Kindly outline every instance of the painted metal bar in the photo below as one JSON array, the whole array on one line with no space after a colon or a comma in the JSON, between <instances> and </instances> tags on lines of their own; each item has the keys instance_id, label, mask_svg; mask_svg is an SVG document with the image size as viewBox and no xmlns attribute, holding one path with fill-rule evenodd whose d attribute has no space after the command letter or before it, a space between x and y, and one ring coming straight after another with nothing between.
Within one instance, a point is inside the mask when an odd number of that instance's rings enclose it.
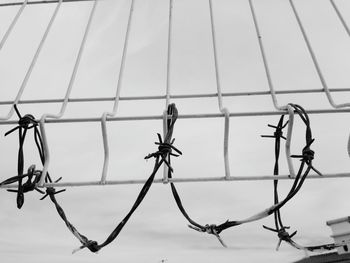
<instances>
[{"instance_id":1,"label":"painted metal bar","mask_svg":"<svg viewBox=\"0 0 350 263\"><path fill-rule=\"evenodd\" d=\"M272 79L268 62L266 55L264 44L262 40L262 36L260 30L254 6L252 0L249 0L249 4L251 12L253 19L255 29L258 40L260 51L262 58L264 66L265 72L267 78L268 84L272 98L274 106L277 110L286 110L287 105L281 107L278 103L277 96L276 98L276 93Z\"/></svg>"},{"instance_id":2,"label":"painted metal bar","mask_svg":"<svg viewBox=\"0 0 350 263\"><path fill-rule=\"evenodd\" d=\"M294 110L291 105L288 104L287 106L288 116L289 114L288 125L286 140L285 145L285 150L287 162L289 173L292 179L296 177L295 170L293 165L293 161L291 157L291 145L292 135L294 123Z\"/></svg>"},{"instance_id":3,"label":"painted metal bar","mask_svg":"<svg viewBox=\"0 0 350 263\"><path fill-rule=\"evenodd\" d=\"M50 155L45 127L45 123L47 118L55 119L59 119L63 116L67 106L69 97L75 81L76 76L84 49L87 38L91 25L95 12L98 1L99 0L95 0L91 9L90 13L82 41L80 45L78 53L73 70L71 76L66 92L64 100L61 106L60 112L57 114L51 114L47 113L42 116L40 120L40 129L42 137L45 156L46 157L42 173L39 184L43 186L50 161Z\"/></svg>"},{"instance_id":4,"label":"painted metal bar","mask_svg":"<svg viewBox=\"0 0 350 263\"><path fill-rule=\"evenodd\" d=\"M165 109L163 113L163 137L165 138L166 135L168 131L167 130L167 123L168 117L167 110L170 103L171 94L170 93L171 68L171 54L172 48L171 50L172 44L172 22L173 4L173 0L169 0L169 11L168 26L168 30L167 51L167 59L166 80L166 93L165 98L166 102L165 105ZM168 183L168 174L169 170L167 165L163 165L163 182L164 184Z\"/></svg>"},{"instance_id":5,"label":"painted metal bar","mask_svg":"<svg viewBox=\"0 0 350 263\"><path fill-rule=\"evenodd\" d=\"M171 88L170 84L171 78L171 64L172 44L172 24L173 18L172 20L173 14L173 0L169 0L169 11L168 26L168 30L167 49L167 60L166 79L166 93L165 97L166 101L165 109L167 109L169 105L171 97L170 88Z\"/></svg>"},{"instance_id":6,"label":"painted metal bar","mask_svg":"<svg viewBox=\"0 0 350 263\"><path fill-rule=\"evenodd\" d=\"M308 50L311 56L316 71L321 83L326 95L329 102L332 107L337 108L350 107L350 103L346 103L338 104L334 102L333 98L320 66L318 62L317 58L312 46L305 29L298 12L294 4L294 0L289 0L292 9L298 25L300 29L302 34Z\"/></svg>"},{"instance_id":7,"label":"painted metal bar","mask_svg":"<svg viewBox=\"0 0 350 263\"><path fill-rule=\"evenodd\" d=\"M88 97L84 98L69 98L68 101L70 103L95 102L103 102L114 101L116 97ZM224 97L253 96L258 96L271 95L271 91L249 91L245 92L238 92L222 93L223 98ZM149 96L120 96L119 101L156 100L166 99L166 95L153 95ZM203 98L211 98L219 96L217 93L204 93L202 94L188 94L170 95L170 99L180 99ZM30 99L26 100L19 100L16 104L37 104L56 103L60 103L64 102L64 99ZM322 89L306 89L304 90L285 90L275 91L276 94L294 94L317 93L322 93L325 91ZM350 88L345 89L328 89L332 92L350 92ZM0 105L9 105L14 104L14 101L0 101Z\"/></svg>"},{"instance_id":8,"label":"painted metal bar","mask_svg":"<svg viewBox=\"0 0 350 263\"><path fill-rule=\"evenodd\" d=\"M330 0L330 2L332 5L336 13L348 35L350 36L350 29L345 20L339 9L336 4L334 0Z\"/></svg>"},{"instance_id":9,"label":"painted metal bar","mask_svg":"<svg viewBox=\"0 0 350 263\"><path fill-rule=\"evenodd\" d=\"M35 53L23 79L18 93L14 102L13 101L13 105L17 103L22 95L26 87L31 75L34 68L38 60L39 56L46 41L48 35L56 18L61 6L62 0L60 0L57 4L47 26L43 35L40 41ZM12 116L14 109L12 106L10 110L7 115L8 116L2 117L0 117L0 121L2 119L8 119Z\"/></svg>"},{"instance_id":10,"label":"painted metal bar","mask_svg":"<svg viewBox=\"0 0 350 263\"><path fill-rule=\"evenodd\" d=\"M41 40L35 54L29 67L20 88L21 89L25 90L24 89L26 86L33 70L35 66L42 49L44 45L48 35L51 30L53 24L56 18L61 6L62 2L62 0L59 0L47 26L47 27Z\"/></svg>"},{"instance_id":11,"label":"painted metal bar","mask_svg":"<svg viewBox=\"0 0 350 263\"><path fill-rule=\"evenodd\" d=\"M348 35L350 36L350 31L349 27L346 22L344 18L336 4L334 0L330 0L330 2L334 9L339 19ZM350 134L349 136L347 145L347 149L348 155L350 158Z\"/></svg>"},{"instance_id":12,"label":"painted metal bar","mask_svg":"<svg viewBox=\"0 0 350 263\"><path fill-rule=\"evenodd\" d=\"M217 51L216 36L214 16L212 0L209 0L209 5L210 17L211 27L212 41L214 60L215 71L215 75L218 98L218 104L220 112L224 114L225 118L224 129L224 137L223 152L224 156L225 174L225 178L228 179L230 178L229 154L229 152L228 148L229 142L230 114L229 110L225 107L224 107L223 103L220 76L219 66L218 59Z\"/></svg>"},{"instance_id":13,"label":"painted metal bar","mask_svg":"<svg viewBox=\"0 0 350 263\"><path fill-rule=\"evenodd\" d=\"M265 181L276 180L276 176L270 175L262 175L260 176L233 176L228 179L224 177L200 177L178 178L173 178L169 179L169 182L180 183L203 182L217 182L224 181L222 182L233 181ZM58 187L70 187L93 186L101 186L99 179L98 181L71 182L47 183L40 187L51 187L49 186ZM320 179L326 179L345 178L350 179L350 173L334 173L330 174L325 174L321 176L314 174L307 175L307 179L311 179L315 180ZM144 179L134 179L132 180L116 180L106 181L105 185L117 185L140 184L144 184L146 180ZM277 180L292 180L292 178L287 175L279 175ZM17 185L4 185L0 187L1 188L6 189L13 188L17 188ZM153 183L163 183L163 179L155 179Z\"/></svg>"},{"instance_id":14,"label":"painted metal bar","mask_svg":"<svg viewBox=\"0 0 350 263\"><path fill-rule=\"evenodd\" d=\"M230 113L229 117L245 117L268 116L279 116L282 114L289 114L284 111L260 111L258 112L240 112ZM148 115L146 116L129 116L108 118L106 121L137 121L158 120L162 120L164 115ZM47 119L46 122L47 124L54 123L79 123L100 122L101 118L90 117L88 118L71 118L51 119ZM221 118L226 116L221 113L210 113L208 114L187 114L179 115L177 119L196 119L217 118ZM350 109L317 109L313 110L307 110L307 114L329 114L350 113ZM0 125L13 125L19 123L15 120L8 120L4 121L0 121Z\"/></svg>"},{"instance_id":15,"label":"painted metal bar","mask_svg":"<svg viewBox=\"0 0 350 263\"><path fill-rule=\"evenodd\" d=\"M119 100L123 77L125 66L126 57L128 48L129 39L131 24L133 16L134 6L134 0L131 1L128 20L123 49L120 68L119 73L117 84L116 94L114 102L113 110L110 112L104 112L101 118L101 122L102 134L104 150L104 160L101 178L100 184L104 184L106 182L106 178L108 170L109 158L109 147L107 130L106 123L107 118L112 118L116 116L119 104Z\"/></svg>"},{"instance_id":16,"label":"painted metal bar","mask_svg":"<svg viewBox=\"0 0 350 263\"><path fill-rule=\"evenodd\" d=\"M311 56L314 65L325 93L330 104L333 108L341 108L350 107L350 103L343 103L339 104L335 102L332 96L331 92L325 79L323 73L319 64L315 53L312 46L305 29L298 12L294 4L293 0L289 0L292 9L302 34L308 50ZM343 25L349 36L350 36L350 32L344 19L336 5L334 1L330 0L331 3ZM350 137L349 135L347 151L348 149L348 154L350 157L350 147L349 149L350 141Z\"/></svg>"},{"instance_id":17,"label":"painted metal bar","mask_svg":"<svg viewBox=\"0 0 350 263\"><path fill-rule=\"evenodd\" d=\"M60 1L58 0L40 0L38 1L33 1L26 3L29 5L46 4L50 4L57 3ZM21 5L26 2L29 0L27 0L23 2L16 2L0 3L0 7L4 7L13 6ZM71 2L78 2L95 1L93 0L63 0L62 2L66 3Z\"/></svg>"},{"instance_id":18,"label":"painted metal bar","mask_svg":"<svg viewBox=\"0 0 350 263\"><path fill-rule=\"evenodd\" d=\"M28 0L27 0L22 3L20 3L21 7L20 7L12 21L4 35L0 42L0 50L2 49L8 38L16 24L20 17L23 11L27 5L28 4Z\"/></svg>"},{"instance_id":19,"label":"painted metal bar","mask_svg":"<svg viewBox=\"0 0 350 263\"><path fill-rule=\"evenodd\" d=\"M217 92L218 104L220 112L224 113L225 109L226 110L224 106L223 105L222 93L221 86L221 81L219 67L217 52L216 35L215 25L213 7L212 0L209 0L210 21L211 27L212 42L213 52L214 62L215 76Z\"/></svg>"}]
</instances>

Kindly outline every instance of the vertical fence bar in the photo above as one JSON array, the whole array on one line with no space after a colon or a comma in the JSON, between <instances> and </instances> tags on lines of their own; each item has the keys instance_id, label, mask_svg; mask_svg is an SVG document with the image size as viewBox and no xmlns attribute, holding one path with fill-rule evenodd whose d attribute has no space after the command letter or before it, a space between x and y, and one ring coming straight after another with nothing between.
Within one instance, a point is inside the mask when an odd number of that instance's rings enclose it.
<instances>
[{"instance_id":1,"label":"vertical fence bar","mask_svg":"<svg viewBox=\"0 0 350 263\"><path fill-rule=\"evenodd\" d=\"M163 113L163 135L165 139L165 137L167 133L167 122L168 118L167 109L170 103L170 95L171 97L170 90L171 70L172 38L172 27L173 5L173 0L169 0L169 8L168 29L167 50L167 60L166 81L166 102L165 109ZM168 183L169 180L168 175L168 166L164 164L163 177L163 183Z\"/></svg>"},{"instance_id":2,"label":"vertical fence bar","mask_svg":"<svg viewBox=\"0 0 350 263\"><path fill-rule=\"evenodd\" d=\"M350 36L350 29L341 13L336 4L334 0L330 0L330 2L332 5L336 13L348 35Z\"/></svg>"},{"instance_id":3,"label":"vertical fence bar","mask_svg":"<svg viewBox=\"0 0 350 263\"><path fill-rule=\"evenodd\" d=\"M349 36L350 38L350 31L349 27L346 22L340 11L337 6L334 0L330 0L330 2L336 13L345 30ZM350 158L350 134L349 136L347 145L347 149L348 155Z\"/></svg>"},{"instance_id":4,"label":"vertical fence bar","mask_svg":"<svg viewBox=\"0 0 350 263\"><path fill-rule=\"evenodd\" d=\"M0 50L2 49L9 36L11 33L23 11L27 5L28 1L29 0L25 0L21 5L21 6L17 12L10 25L6 31L3 37L0 42Z\"/></svg>"},{"instance_id":5,"label":"vertical fence bar","mask_svg":"<svg viewBox=\"0 0 350 263\"><path fill-rule=\"evenodd\" d=\"M169 11L168 26L168 30L167 49L167 62L166 81L166 102L165 109L167 110L168 107L170 102L170 95L171 97L170 91L171 69L171 65L172 45L172 26L173 6L173 0L169 0Z\"/></svg>"},{"instance_id":6,"label":"vertical fence bar","mask_svg":"<svg viewBox=\"0 0 350 263\"><path fill-rule=\"evenodd\" d=\"M27 5L28 1L29 0L27 0L22 3L22 4L11 23L0 42L0 52L3 47L12 31L20 17L23 11ZM17 104L21 97L23 93L24 88L19 88L18 92L13 103L12 104L10 109L7 115L3 116L0 116L0 120L8 120L13 114L14 110L13 105Z\"/></svg>"},{"instance_id":7,"label":"vertical fence bar","mask_svg":"<svg viewBox=\"0 0 350 263\"><path fill-rule=\"evenodd\" d=\"M63 116L67 106L69 99L70 94L73 87L78 69L80 65L81 58L84 51L85 46L88 35L91 25L95 12L98 0L95 0L92 7L85 30L84 34L78 53L72 73L66 92L64 100L61 106L60 112L57 114L49 114L47 113L42 116L40 120L40 129L42 137L45 157L45 162L43 166L43 169L40 180L38 185L43 186L48 169L50 161L50 155L45 128L45 120L48 118L58 119Z\"/></svg>"},{"instance_id":8,"label":"vertical fence bar","mask_svg":"<svg viewBox=\"0 0 350 263\"><path fill-rule=\"evenodd\" d=\"M56 18L61 6L62 0L60 0L57 4L52 16L51 16L50 20L48 24L41 40L33 57L30 65L21 84L20 89L23 93L26 87L32 72L36 64L38 59L46 40L48 35L51 30L53 24Z\"/></svg>"},{"instance_id":9,"label":"vertical fence bar","mask_svg":"<svg viewBox=\"0 0 350 263\"><path fill-rule=\"evenodd\" d=\"M300 29L310 55L311 55L312 60L317 73L323 88L330 104L333 108L338 108L349 107L350 103L346 103L340 104L335 103L332 96L327 83L324 77L323 73L319 64L317 58L310 41L304 27L299 15L299 14L294 4L294 0L289 0L292 9L298 25Z\"/></svg>"},{"instance_id":10,"label":"vertical fence bar","mask_svg":"<svg viewBox=\"0 0 350 263\"><path fill-rule=\"evenodd\" d=\"M224 152L225 176L225 179L229 179L230 177L229 154L228 152L229 136L229 129L230 125L229 120L230 120L229 111L226 107L223 106L222 93L221 88L219 68L218 60L217 55L216 36L213 7L212 0L209 0L210 19L211 25L212 42L213 48L214 61L215 69L215 73L216 83L218 95L218 104L220 112L224 114L225 118L224 131L224 144L223 148Z\"/></svg>"},{"instance_id":11,"label":"vertical fence bar","mask_svg":"<svg viewBox=\"0 0 350 263\"><path fill-rule=\"evenodd\" d=\"M262 58L264 66L265 72L267 78L268 84L271 94L274 106L277 110L286 110L287 106L279 106L274 86L272 79L268 62L266 55L264 44L262 40L262 36L260 32L259 24L257 18L254 6L252 0L249 0L249 4L252 16L255 29L258 40L260 51Z\"/></svg>"},{"instance_id":12,"label":"vertical fence bar","mask_svg":"<svg viewBox=\"0 0 350 263\"><path fill-rule=\"evenodd\" d=\"M291 149L290 151L291 145L292 135L294 123L294 109L288 103L287 108L288 114L289 116L287 133L285 146L285 150L287 161L289 173L289 177L291 178L295 178L296 176L293 164L293 161L291 157Z\"/></svg>"},{"instance_id":13,"label":"vertical fence bar","mask_svg":"<svg viewBox=\"0 0 350 263\"><path fill-rule=\"evenodd\" d=\"M116 96L115 97L114 104L112 112L104 112L101 119L102 136L103 140L104 152L104 160L101 179L100 182L101 184L105 184L108 170L109 160L109 147L107 130L106 123L107 117L114 117L116 116L119 104L121 87L122 87L122 83L125 66L126 57L128 48L129 38L131 25L133 16L134 6L134 0L131 1L128 20L123 49L120 68L119 73L117 84Z\"/></svg>"}]
</instances>

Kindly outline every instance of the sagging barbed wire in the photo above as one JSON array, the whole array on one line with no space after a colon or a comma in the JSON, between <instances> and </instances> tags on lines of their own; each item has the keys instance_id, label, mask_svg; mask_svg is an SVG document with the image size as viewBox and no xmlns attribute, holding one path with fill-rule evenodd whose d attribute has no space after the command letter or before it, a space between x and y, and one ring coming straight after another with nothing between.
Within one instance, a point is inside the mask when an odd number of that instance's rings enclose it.
<instances>
[{"instance_id":1,"label":"sagging barbed wire","mask_svg":"<svg viewBox=\"0 0 350 263\"><path fill-rule=\"evenodd\" d=\"M312 161L314 158L314 152L310 147L314 141L311 130L309 117L304 109L300 106L296 104L289 104L300 117L306 126L306 132L305 136L306 140L306 144L300 155L291 155L292 158L300 158L301 163L297 175L293 178L293 183L288 193L283 200L279 200L277 189L278 183L278 179L274 179L274 204L266 209L245 219L237 220L228 220L218 225L216 224L201 224L192 219L186 211L183 205L179 194L173 182L171 182L171 187L173 196L180 211L189 223L189 227L199 232L211 234L217 237L222 246L227 247L227 246L219 235L222 231L232 227L259 220L274 214L276 225L276 229L274 229L264 226L265 228L278 233L279 239L278 248L282 240L287 241L297 247L296 243L291 239L296 233L289 235L286 230L290 228L283 225L280 213L280 209L296 195L300 190L306 178L311 170L315 171L318 175L322 176L322 174L313 166ZM278 162L280 150L281 139L287 139L283 135L283 130L290 122L283 123L284 117L284 113L278 122L277 126L269 125L268 126L276 129L273 135L262 135L262 137L266 137L275 138L275 158L274 175L278 176ZM333 249L337 247L337 245L331 244L325 244L327 245L308 247L308 250L312 251L318 249ZM168 178L172 178L170 172ZM303 169L307 166L305 170Z\"/></svg>"},{"instance_id":2,"label":"sagging barbed wire","mask_svg":"<svg viewBox=\"0 0 350 263\"><path fill-rule=\"evenodd\" d=\"M175 139L172 139L174 125L178 117L178 111L175 104L169 104L167 111L166 133L163 140L161 135L157 133L158 141L154 143L158 146L157 151L147 155L145 159L155 158L155 164L152 172L144 184L130 210L106 239L105 241L99 244L97 241L91 240L79 232L69 220L56 198L57 194L65 191L65 189L56 191L55 187L49 186L43 191L37 187L39 181L42 174L42 170L37 170L34 164L29 167L26 174L23 172L24 168L24 156L23 149L26 136L28 131L34 129L34 138L42 165L45 163L45 156L42 139L38 127L39 123L35 120L34 116L29 114L22 116L19 112L17 105L13 105L19 119L18 125L6 133L6 136L17 130L19 131L19 144L17 168L18 175L9 178L0 183L0 186L17 183L17 190L9 189L9 192L17 192L17 207L22 208L24 201L24 194L35 190L42 195L41 200L49 197L56 209L58 214L72 234L80 241L81 245L75 252L84 248L88 248L92 252L97 252L114 241L147 194L154 180L156 174L163 163L168 167L168 178L172 179L174 170L171 164L171 156L178 157L183 153L174 146ZM313 166L314 152L310 147L314 141L311 130L310 121L306 111L300 106L296 104L288 104L304 123L306 128L305 135L306 142L301 154L297 155L291 155L292 158L299 158L301 162L297 174L290 179L294 180L288 193L281 201L278 194L279 159L281 140L287 139L283 134L283 129L289 125L289 121L284 122L285 115L283 113L276 126L269 124L268 126L275 129L273 135L262 135L262 137L275 138L275 152L274 175L277 178L273 181L274 189L274 204L263 210L245 219L237 220L227 220L223 223L219 224L201 224L192 219L183 206L182 201L174 183L170 180L171 190L176 203L180 211L189 223L189 227L199 232L207 233L216 236L222 246L227 247L220 235L222 231L232 227L259 220L274 214L275 228L264 226L264 228L277 233L279 239L277 249L283 240L296 248L310 251L321 250L331 250L341 245L338 244L328 244L313 246L301 246L291 239L296 235L296 231L289 235L287 230L291 227L283 225L280 209L288 202L299 192L309 173L312 170L322 177L322 174ZM52 183L53 181L48 172L45 178L45 183ZM56 183L63 178L61 177L53 182ZM26 177L26 182L22 182Z\"/></svg>"},{"instance_id":3,"label":"sagging barbed wire","mask_svg":"<svg viewBox=\"0 0 350 263\"><path fill-rule=\"evenodd\" d=\"M312 137L310 122L308 115L304 108L299 105L293 104L289 104L301 119L306 127L305 137L306 143L301 155L292 155L291 158L300 158L301 164L295 179L295 183L291 189L287 196L294 195L294 191L299 191L307 176L311 170L315 171L319 176L323 175L313 166L312 161L314 158L314 151L310 147L314 140ZM277 209L274 213L274 222L275 228L268 227L264 225L263 228L276 233L279 240L276 249L277 251L283 241L289 244L293 247L297 249L309 251L315 251L332 250L345 244L336 244L334 243L311 246L303 246L295 242L292 238L298 233L295 231L290 235L287 230L290 229L290 226L285 226L282 219L281 213L281 209ZM287 126L288 122L284 123L284 115L281 115L278 123L276 126L268 124L268 126L275 129L274 135L262 135L262 137L273 138L275 139L275 155L274 174L277 178L273 181L274 199L274 203L279 204L278 184L279 166L279 160L281 139L287 140L283 135L283 129ZM307 168L303 169L306 164Z\"/></svg>"},{"instance_id":4,"label":"sagging barbed wire","mask_svg":"<svg viewBox=\"0 0 350 263\"><path fill-rule=\"evenodd\" d=\"M168 129L163 142L160 134L158 132L158 142L154 143L159 146L157 151L146 156L145 159L155 158L155 162L153 170L151 174L144 184L135 201L130 210L108 237L100 244L96 241L88 239L85 235L81 234L68 219L63 209L58 202L55 195L64 191L65 189L57 191L53 186L46 187L45 192L36 187L42 174L40 170L35 170L35 165L31 165L26 174L23 174L24 159L23 148L25 138L28 130L33 128L35 140L42 164L45 164L45 156L43 148L43 144L40 133L37 127L38 123L35 119L33 115L28 114L22 117L18 110L17 105L14 106L17 114L19 118L18 125L4 135L8 135L18 129L19 133L18 173L18 175L7 179L0 183L0 186L14 183L18 183L18 190L8 190L17 192L17 205L20 209L24 202L24 193L36 190L44 196L40 198L43 200L48 196L54 205L60 217L70 231L82 244L79 248L74 250L73 253L84 248L88 248L92 252L97 252L115 240L134 212L141 203L148 192L154 180L155 175L164 162L167 165L170 172L174 171L170 164L170 156L178 157L183 153L173 145L174 141L172 137L174 125L177 119L177 112L175 104L170 104L168 108ZM48 172L44 182L53 182ZM22 180L27 177L27 181L22 185ZM60 178L54 182L56 183L63 178Z\"/></svg>"}]
</instances>

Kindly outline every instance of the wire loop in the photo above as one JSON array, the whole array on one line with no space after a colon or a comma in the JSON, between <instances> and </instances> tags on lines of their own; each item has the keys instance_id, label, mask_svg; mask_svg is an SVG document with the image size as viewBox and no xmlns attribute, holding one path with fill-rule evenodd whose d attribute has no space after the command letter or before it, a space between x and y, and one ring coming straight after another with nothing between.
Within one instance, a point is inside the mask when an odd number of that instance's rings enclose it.
<instances>
[{"instance_id":1,"label":"wire loop","mask_svg":"<svg viewBox=\"0 0 350 263\"><path fill-rule=\"evenodd\" d=\"M274 175L277 177L274 181L274 202L277 208L273 210L274 218L275 228L268 227L263 225L264 229L277 233L278 239L276 250L278 250L282 242L283 241L289 244L295 248L307 251L322 250L331 250L341 245L339 244L327 244L315 246L302 246L298 244L292 239L297 233L295 230L291 235L287 230L291 228L283 224L280 208L281 208L278 193L278 182L279 168L278 168L280 149L280 139L283 138L282 131L286 124L283 125L283 121L284 115L281 116L277 126L269 125L267 126L275 128L275 132L273 136L267 135L261 136L263 137L275 138L275 156ZM292 198L300 189L305 179L311 170L314 170L317 174L322 175L318 170L313 167L312 163L315 153L310 147L313 141L309 118L306 112L301 106L294 104L287 105L295 110L306 126L306 130L305 134L306 144L302 150L302 155L291 155L292 158L300 158L301 163L297 174L294 179L294 183L287 196L283 202L286 202ZM286 142L290 141L291 132L289 131ZM289 123L293 123L292 118ZM303 169L306 164L307 168Z\"/></svg>"},{"instance_id":2,"label":"wire loop","mask_svg":"<svg viewBox=\"0 0 350 263\"><path fill-rule=\"evenodd\" d=\"M5 133L5 137L6 136L18 130L19 142L18 156L17 163L17 176L12 177L4 181L0 185L10 184L16 182L17 182L18 186L17 190L8 190L9 192L13 192L17 193L16 204L17 202L17 208L20 210L24 203L24 193L29 192L35 190L41 193L44 193L36 187L41 173L35 170L35 165L30 166L28 170L27 174L23 174L24 166L24 154L23 149L27 131L34 128L34 138L40 154L40 144L38 141L38 127L37 129L38 124L33 115L27 114L22 117L15 103L14 108L16 113L19 119L17 123L18 125ZM23 184L21 179L28 177L26 182Z\"/></svg>"}]
</instances>

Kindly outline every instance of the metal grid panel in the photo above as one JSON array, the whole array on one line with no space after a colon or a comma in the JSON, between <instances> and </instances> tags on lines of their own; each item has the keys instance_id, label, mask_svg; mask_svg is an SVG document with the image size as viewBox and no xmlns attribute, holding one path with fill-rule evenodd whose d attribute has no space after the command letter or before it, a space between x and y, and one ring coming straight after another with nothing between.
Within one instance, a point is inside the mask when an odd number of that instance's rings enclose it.
<instances>
[{"instance_id":1,"label":"metal grid panel","mask_svg":"<svg viewBox=\"0 0 350 263\"><path fill-rule=\"evenodd\" d=\"M288 131L286 149L289 170L289 174L293 178L294 170L290 157L290 145L293 126L292 122L294 114L288 105L280 105L276 94L324 93L328 100L330 108L325 108L313 110L307 110L309 114L342 113L350 112L350 103L337 104L332 97L333 92L348 92L350 89L335 89L329 88L308 35L298 10L293 0L288 0L292 11L305 43L322 86L322 89L299 89L279 91L275 90L258 18L253 0L248 0L249 7L254 26L269 89L268 91L254 91L223 93L221 87L218 51L216 36L215 11L216 2L209 0L210 26L217 93L189 94L181 94L175 95L171 94L171 85L172 45L173 37L172 33L174 0L169 0L167 54L165 95L145 96L120 96L129 40L129 36L132 25L134 6L138 1L130 0L130 7L121 60L115 97L72 98L71 93L88 38L90 27L94 17L97 4L100 0L69 0L47 1L27 1L23 2L7 3L0 3L0 7L19 5L19 9L2 38L0 44L0 52L26 7L32 4L56 4L55 8L20 87L14 100L8 101L0 101L0 105L10 105L10 111L5 115L0 117L0 125L17 124L12 118L15 104L61 103L60 111L56 114L48 113L43 114L40 119L40 128L43 138L45 152L47 157L43 169L43 174L40 181L40 186L47 186L51 185L66 186L106 185L123 184L134 184L143 183L143 180L107 180L107 173L109 162L109 146L106 123L108 121L165 120L167 119L166 110L171 101L177 99L210 98L217 98L219 111L207 114L188 114L180 115L178 119L201 118L224 118L223 155L225 170L225 174L209 178L194 177L169 179L167 175L167 168L165 168L163 178L155 181L166 183L170 181L180 182L231 181L243 180L272 180L276 178L272 175L254 176L243 176L231 175L228 155L230 146L229 139L230 119L235 117L266 116L288 114L291 122ZM76 58L69 83L66 89L66 94L64 98L52 99L39 99L25 100L21 98L33 70L62 3L67 2L81 2L83 1L93 1L90 13ZM49 168L50 160L50 147L47 140L45 125L52 123L75 123L78 122L101 122L104 153L104 162L101 179L96 181L72 182L45 184L44 177ZM250 96L268 96L272 97L272 103L276 110L270 111L229 112L223 101L223 97ZM149 100L165 100L165 112L161 115L146 115L121 117L117 115L119 101ZM100 101L114 101L113 109L108 112L103 112L101 118L64 118L68 103L95 102ZM330 0L330 8L333 8L340 22L339 26L343 27L350 37L349 28L341 11L334 0ZM322 177L310 174L309 178L327 178L350 177L350 173L327 174ZM288 175L278 177L280 179L289 179ZM164 124L164 134L166 132Z\"/></svg>"}]
</instances>

